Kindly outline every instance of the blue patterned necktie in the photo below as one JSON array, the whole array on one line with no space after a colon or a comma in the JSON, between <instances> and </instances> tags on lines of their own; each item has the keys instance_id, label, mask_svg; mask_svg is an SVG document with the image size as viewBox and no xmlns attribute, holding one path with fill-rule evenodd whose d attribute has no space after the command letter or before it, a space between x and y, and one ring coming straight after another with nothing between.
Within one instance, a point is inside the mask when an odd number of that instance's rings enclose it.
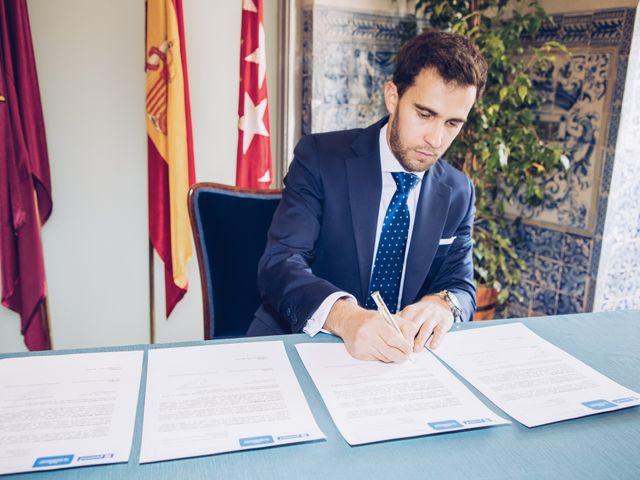
<instances>
[{"instance_id":1,"label":"blue patterned necktie","mask_svg":"<svg viewBox=\"0 0 640 480\"><path fill-rule=\"evenodd\" d=\"M396 313L398 308L398 301L401 277L403 268L410 218L409 209L407 205L408 195L420 179L417 175L409 173L393 172L392 175L396 183L397 189L392 198L385 215L376 254L374 266L365 307L369 309L376 308L371 296L372 292L378 290L392 314Z\"/></svg>"}]
</instances>

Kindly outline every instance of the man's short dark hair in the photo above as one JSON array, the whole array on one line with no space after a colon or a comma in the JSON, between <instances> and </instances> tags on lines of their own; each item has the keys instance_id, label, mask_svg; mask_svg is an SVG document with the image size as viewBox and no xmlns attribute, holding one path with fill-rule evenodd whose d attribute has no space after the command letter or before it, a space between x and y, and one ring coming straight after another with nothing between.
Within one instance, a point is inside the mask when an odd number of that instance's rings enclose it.
<instances>
[{"instance_id":1,"label":"man's short dark hair","mask_svg":"<svg viewBox=\"0 0 640 480\"><path fill-rule=\"evenodd\" d=\"M414 84L416 77L426 68L434 68L446 83L452 82L461 86L476 86L476 100L481 96L486 83L487 73L487 63L479 49L464 36L434 29L429 29L405 43L398 52L393 77L393 81L397 88L399 98L410 87Z\"/></svg>"}]
</instances>

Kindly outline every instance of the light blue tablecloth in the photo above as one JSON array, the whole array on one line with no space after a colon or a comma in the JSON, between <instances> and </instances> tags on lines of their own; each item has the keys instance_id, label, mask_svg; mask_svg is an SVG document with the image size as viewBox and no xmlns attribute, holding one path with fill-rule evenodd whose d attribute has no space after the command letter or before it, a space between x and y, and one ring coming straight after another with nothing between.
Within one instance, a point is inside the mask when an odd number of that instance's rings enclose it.
<instances>
[{"instance_id":1,"label":"light blue tablecloth","mask_svg":"<svg viewBox=\"0 0 640 480\"><path fill-rule=\"evenodd\" d=\"M351 447L340 436L294 347L299 342L330 342L338 340L326 335L320 335L312 340L304 334L268 338L283 340L292 364L318 424L328 438L324 441L140 465L138 464L146 374L142 378L133 447L129 463L14 475L2 477L39 480L48 479L242 479L253 480L276 479L377 479L390 480L427 479L509 479L518 478L541 479L640 479L640 408L633 408L529 429L516 422L507 426L444 434ZM628 311L519 319L535 332L626 387L640 392L640 311ZM88 351L148 349L147 345L39 353L46 355ZM510 321L491 321L459 325L454 328L476 328ZM205 341L153 346L149 348L172 346L201 345ZM467 384L474 393L498 413L498 409ZM3 354L1 358L30 354Z\"/></svg>"}]
</instances>

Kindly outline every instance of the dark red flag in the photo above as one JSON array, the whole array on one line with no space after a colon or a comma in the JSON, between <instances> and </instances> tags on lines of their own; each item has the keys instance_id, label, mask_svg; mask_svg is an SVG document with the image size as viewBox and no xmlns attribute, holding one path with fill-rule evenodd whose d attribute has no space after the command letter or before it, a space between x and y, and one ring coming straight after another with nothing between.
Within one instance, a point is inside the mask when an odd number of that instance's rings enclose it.
<instances>
[{"instance_id":1,"label":"dark red flag","mask_svg":"<svg viewBox=\"0 0 640 480\"><path fill-rule=\"evenodd\" d=\"M266 189L270 186L272 179L272 167L266 69L266 48L263 21L263 0L243 0L241 39L240 66L239 111L236 182L237 186Z\"/></svg>"},{"instance_id":2,"label":"dark red flag","mask_svg":"<svg viewBox=\"0 0 640 480\"><path fill-rule=\"evenodd\" d=\"M21 330L29 350L42 350L51 348L45 304L46 286L40 228L49 217L52 209L51 184L44 125L29 22L26 0L0 0L0 271L2 278L2 304L20 314L21 320Z\"/></svg>"}]
</instances>

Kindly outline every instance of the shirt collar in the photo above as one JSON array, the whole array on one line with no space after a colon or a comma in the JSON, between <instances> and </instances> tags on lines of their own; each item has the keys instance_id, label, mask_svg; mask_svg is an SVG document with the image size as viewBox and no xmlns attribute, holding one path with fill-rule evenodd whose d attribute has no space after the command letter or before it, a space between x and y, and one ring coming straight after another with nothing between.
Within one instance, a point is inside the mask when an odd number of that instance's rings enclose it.
<instances>
[{"instance_id":1,"label":"shirt collar","mask_svg":"<svg viewBox=\"0 0 640 480\"><path fill-rule=\"evenodd\" d=\"M418 176L421 181L425 172L407 172L399 162L389 147L387 140L387 134L388 122L380 130L379 144L380 148L381 170L383 173L388 172L401 172L412 173Z\"/></svg>"}]
</instances>

